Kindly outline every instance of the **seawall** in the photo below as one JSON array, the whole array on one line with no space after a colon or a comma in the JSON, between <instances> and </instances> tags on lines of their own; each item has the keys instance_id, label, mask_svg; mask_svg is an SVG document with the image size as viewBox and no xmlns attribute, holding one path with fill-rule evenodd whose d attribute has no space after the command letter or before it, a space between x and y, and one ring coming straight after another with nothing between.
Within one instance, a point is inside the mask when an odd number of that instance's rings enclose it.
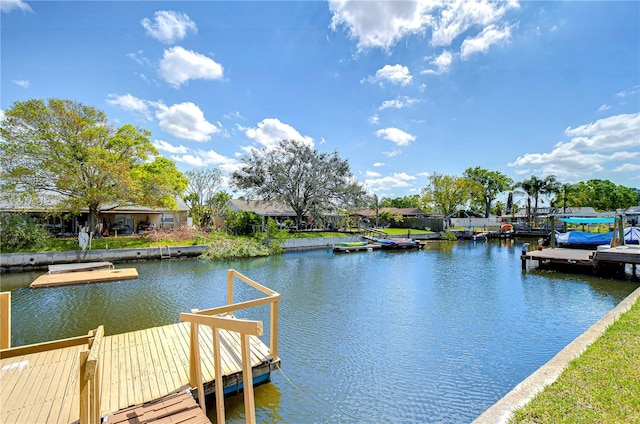
<instances>
[{"instance_id":1,"label":"seawall","mask_svg":"<svg viewBox=\"0 0 640 424\"><path fill-rule=\"evenodd\" d=\"M193 246L160 247L125 249L110 249L57 252L45 252L0 254L0 272L18 272L47 269L49 265L57 264L105 261L115 263L121 263L168 259L177 259L198 257L207 249L208 245L191 245ZM346 236L344 237L316 238L286 239L283 248L287 251L295 251L331 248L335 243L344 242L361 241L361 236Z\"/></svg>"}]
</instances>

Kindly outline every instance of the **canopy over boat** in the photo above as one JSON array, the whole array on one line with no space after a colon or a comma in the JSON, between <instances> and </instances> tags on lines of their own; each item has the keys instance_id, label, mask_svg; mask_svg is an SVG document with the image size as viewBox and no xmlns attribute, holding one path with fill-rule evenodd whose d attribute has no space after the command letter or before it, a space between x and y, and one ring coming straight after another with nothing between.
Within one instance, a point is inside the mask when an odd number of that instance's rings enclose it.
<instances>
[{"instance_id":1,"label":"canopy over boat","mask_svg":"<svg viewBox=\"0 0 640 424\"><path fill-rule=\"evenodd\" d=\"M611 224L615 222L615 217L566 217L564 218L560 218L560 220L566 223L575 224L602 224L604 223Z\"/></svg>"}]
</instances>

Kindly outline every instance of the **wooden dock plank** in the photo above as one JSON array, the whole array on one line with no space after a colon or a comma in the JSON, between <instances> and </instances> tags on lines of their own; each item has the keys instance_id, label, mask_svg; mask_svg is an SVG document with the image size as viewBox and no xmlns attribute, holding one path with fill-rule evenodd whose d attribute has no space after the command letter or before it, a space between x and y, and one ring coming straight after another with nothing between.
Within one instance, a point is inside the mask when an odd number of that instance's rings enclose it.
<instances>
[{"instance_id":1,"label":"wooden dock plank","mask_svg":"<svg viewBox=\"0 0 640 424\"><path fill-rule=\"evenodd\" d=\"M15 414L17 422L26 422L26 416L33 405L32 400L34 396L39 396L39 384L40 376L44 373L46 366L49 362L50 351L41 354L31 355L25 355L17 365L21 376L16 382L17 384L11 394L11 398L19 400L19 403L7 402L3 402L2 412ZM22 420L19 419L22 415Z\"/></svg>"},{"instance_id":2,"label":"wooden dock plank","mask_svg":"<svg viewBox=\"0 0 640 424\"><path fill-rule=\"evenodd\" d=\"M172 367L165 355L165 346L157 340L156 333L158 332L157 328L153 328L146 332L147 343L152 363L151 368L157 373L156 378L156 383L158 386L158 397L163 396L171 391L170 387L174 387L172 375Z\"/></svg>"},{"instance_id":3,"label":"wooden dock plank","mask_svg":"<svg viewBox=\"0 0 640 424\"><path fill-rule=\"evenodd\" d=\"M41 421L39 418L37 422L60 422L59 418L62 413L61 410L64 398L67 391L67 386L70 382L71 369L73 368L74 359L77 358L81 349L77 348L74 349L71 348L67 349L60 349L60 355L55 378L59 381L55 388L51 392L51 404L48 413L45 411L40 411L43 418Z\"/></svg>"},{"instance_id":4,"label":"wooden dock plank","mask_svg":"<svg viewBox=\"0 0 640 424\"><path fill-rule=\"evenodd\" d=\"M132 385L131 381L130 368L131 365L127 348L128 344L128 333L123 333L125 334L118 335L120 346L118 358L119 363L118 364L119 373L118 386L119 400L118 405L125 407L130 406L134 403L129 399L129 394L132 390L131 385Z\"/></svg>"},{"instance_id":5,"label":"wooden dock plank","mask_svg":"<svg viewBox=\"0 0 640 424\"><path fill-rule=\"evenodd\" d=\"M52 401L52 394L56 392L57 387L60 383L60 376L56 379L56 373L59 367L57 365L62 355L60 350L47 351L45 362L43 365L40 379L38 386L38 390L30 396L30 406L27 408L28 412L24 420L21 414L20 420L25 422L31 422L35 423L44 421L37 418L50 409L50 404Z\"/></svg>"},{"instance_id":6,"label":"wooden dock plank","mask_svg":"<svg viewBox=\"0 0 640 424\"><path fill-rule=\"evenodd\" d=\"M143 349L147 364L146 365L148 372L149 383L151 395L153 399L159 398L166 394L168 387L165 383L165 371L163 367L164 365L160 360L156 346L150 342L149 337L151 336L150 331L143 331L139 334L141 335Z\"/></svg>"},{"instance_id":7,"label":"wooden dock plank","mask_svg":"<svg viewBox=\"0 0 640 424\"><path fill-rule=\"evenodd\" d=\"M67 285L82 284L100 282L110 282L135 279L138 278L138 273L136 268L123 268L122 269L102 270L88 271L72 272L57 274L45 274L39 277L29 285L30 288L41 288Z\"/></svg>"},{"instance_id":8,"label":"wooden dock plank","mask_svg":"<svg viewBox=\"0 0 640 424\"><path fill-rule=\"evenodd\" d=\"M178 351L176 344L171 342L161 343L164 352L168 363L171 368L171 375L174 386L179 387L184 384L188 384L188 375L187 370L188 365L183 365L183 360ZM170 340L169 335L169 326L164 326L156 329L157 340Z\"/></svg>"}]
</instances>

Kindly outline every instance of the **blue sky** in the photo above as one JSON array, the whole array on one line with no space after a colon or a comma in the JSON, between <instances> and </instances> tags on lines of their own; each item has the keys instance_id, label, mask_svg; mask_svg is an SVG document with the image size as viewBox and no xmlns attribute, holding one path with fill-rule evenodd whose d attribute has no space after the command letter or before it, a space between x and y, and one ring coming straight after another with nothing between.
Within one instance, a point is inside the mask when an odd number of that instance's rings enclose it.
<instances>
[{"instance_id":1,"label":"blue sky","mask_svg":"<svg viewBox=\"0 0 640 424\"><path fill-rule=\"evenodd\" d=\"M71 99L102 109L114 125L131 123L151 131L154 145L183 171L201 167L219 167L228 174L239 166L241 156L252 148L272 147L280 138L299 138L321 151L338 151L370 193L392 197L419 193L431 173L461 175L466 168L478 166L502 172L517 181L530 177L553 174L567 184L599 177L630 187L640 187L640 2L438 1L282 1L278 2L168 1L109 2L1 1L1 71L0 114L15 101L51 97Z\"/></svg>"}]
</instances>

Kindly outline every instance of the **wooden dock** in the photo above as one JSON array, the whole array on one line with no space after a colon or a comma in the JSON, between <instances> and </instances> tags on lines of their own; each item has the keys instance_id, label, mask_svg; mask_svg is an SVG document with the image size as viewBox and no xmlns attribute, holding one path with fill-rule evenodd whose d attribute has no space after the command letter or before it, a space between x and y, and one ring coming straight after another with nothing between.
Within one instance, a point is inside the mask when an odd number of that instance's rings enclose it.
<instances>
[{"instance_id":1,"label":"wooden dock","mask_svg":"<svg viewBox=\"0 0 640 424\"><path fill-rule=\"evenodd\" d=\"M52 287L57 286L92 283L99 282L108 282L137 279L139 274L135 268L122 268L120 269L101 269L90 271L80 271L46 274L42 275L32 282L29 287L34 288Z\"/></svg>"},{"instance_id":2,"label":"wooden dock","mask_svg":"<svg viewBox=\"0 0 640 424\"><path fill-rule=\"evenodd\" d=\"M523 270L527 269L528 261L534 261L532 265L536 264L541 268L560 266L564 269L574 269L582 271L589 270L597 273L601 268L608 269L617 269L624 274L624 269L627 265L631 265L632 269L632 276L636 276L636 265L640 264L640 248L637 246L630 245L605 248L601 248L596 250L588 250L565 248L548 248L540 250L528 251L523 251L521 257Z\"/></svg>"},{"instance_id":3,"label":"wooden dock","mask_svg":"<svg viewBox=\"0 0 640 424\"><path fill-rule=\"evenodd\" d=\"M68 423L99 423L101 418L130 407L147 404L174 393L190 390L197 394L201 409L206 412L203 394L215 393L218 422L224 423L224 393L244 392L246 422L255 422L255 407L253 397L253 385L270 380L270 372L279 367L278 346L278 314L279 294L251 280L234 270L228 270L227 305L206 310L180 314L180 319L184 322L104 337L103 327L91 331L88 335L25 346L11 347L5 336L10 333L10 293L0 293L0 303L3 307L0 326L0 381L0 421L4 424L45 422ZM262 334L262 322L234 318L232 312L263 305L271 305L269 346L259 339ZM233 303L233 287L234 277L268 295L258 299L237 303Z\"/></svg>"},{"instance_id":4,"label":"wooden dock","mask_svg":"<svg viewBox=\"0 0 640 424\"><path fill-rule=\"evenodd\" d=\"M189 375L189 355L190 323L175 324L104 337L99 359L101 380L100 413L101 417L132 406L146 403L172 393L190 388ZM22 354L5 358L4 351L0 360L0 377L2 384L0 391L1 423L31 423L46 422L71 423L79 420L79 353L86 348L83 344L48 351ZM240 361L240 336L236 333L221 331L221 351L224 391L239 392L242 384L242 365ZM251 362L255 382L268 381L271 370L278 366L279 360L274 361L267 346L256 337L251 337ZM205 393L212 393L214 386L213 344L211 330L200 326L199 335L202 358L201 363Z\"/></svg>"}]
</instances>

